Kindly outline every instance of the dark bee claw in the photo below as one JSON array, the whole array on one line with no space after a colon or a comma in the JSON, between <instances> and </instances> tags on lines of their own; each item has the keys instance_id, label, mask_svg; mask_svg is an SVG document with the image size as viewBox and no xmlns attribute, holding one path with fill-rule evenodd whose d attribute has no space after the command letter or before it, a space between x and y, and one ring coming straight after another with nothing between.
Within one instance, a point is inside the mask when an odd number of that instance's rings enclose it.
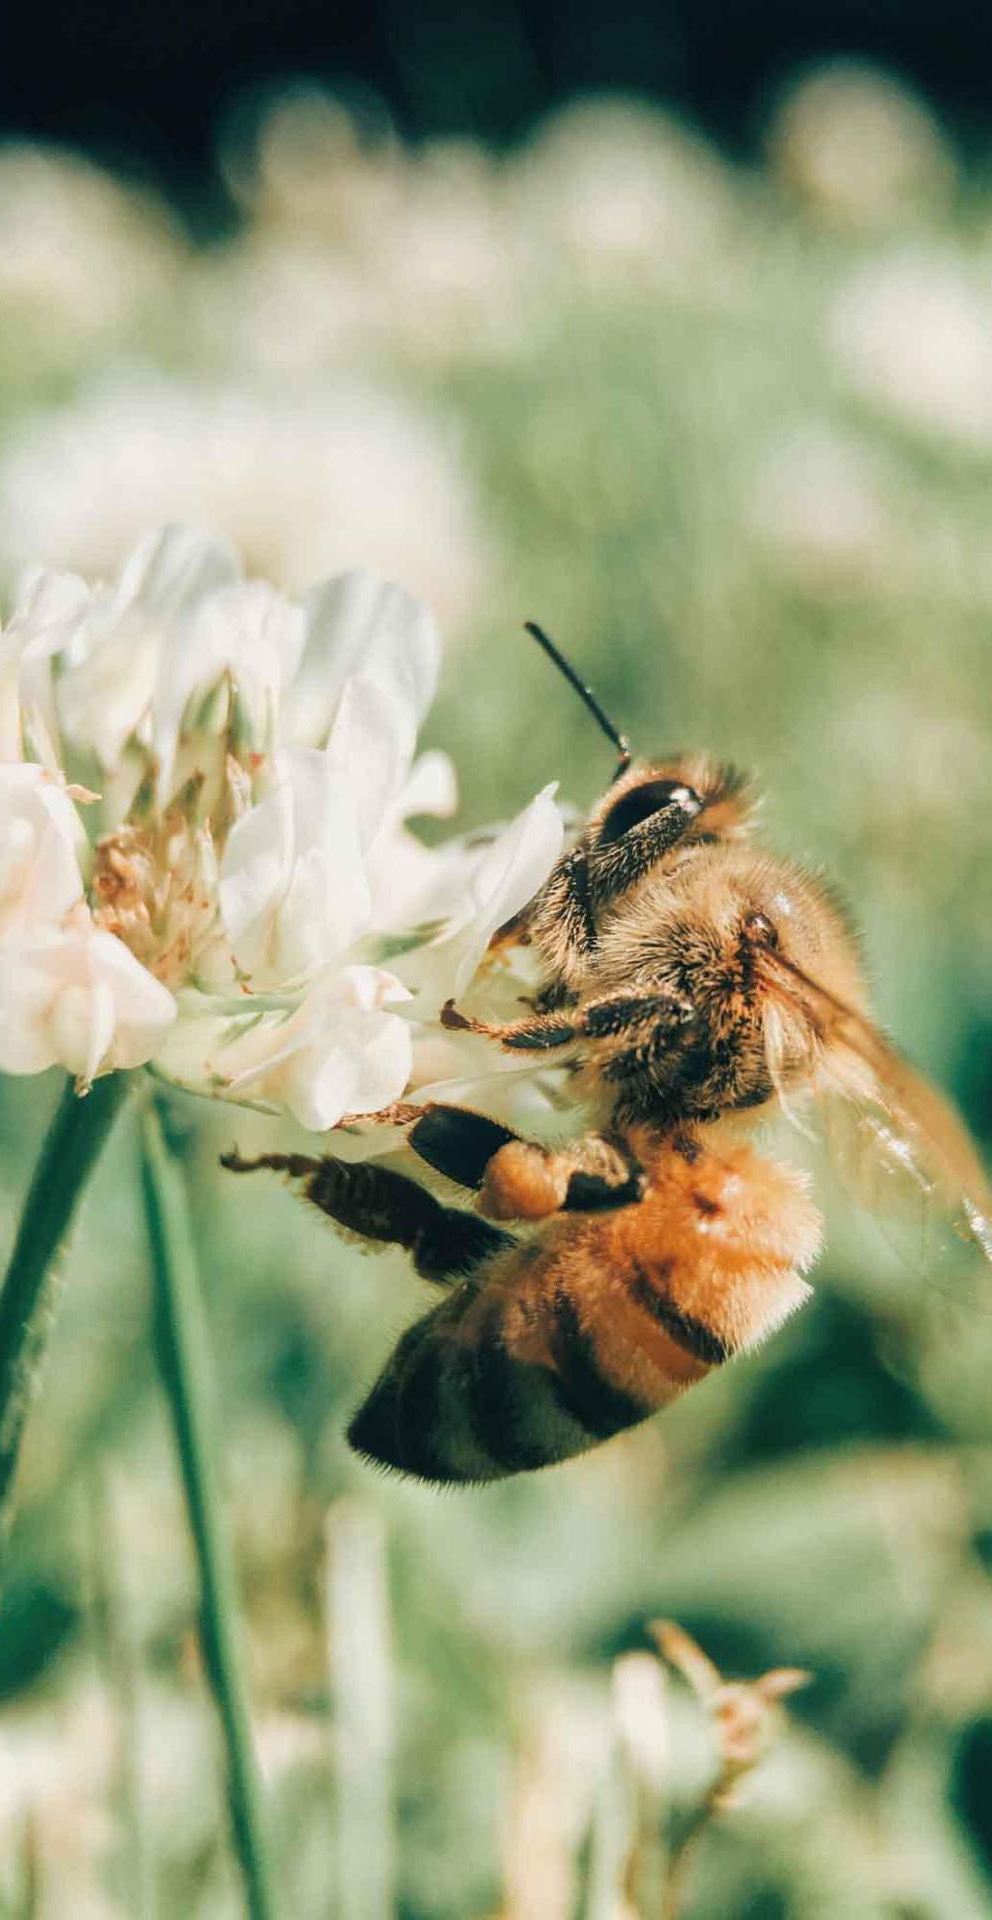
<instances>
[{"instance_id":1,"label":"dark bee claw","mask_svg":"<svg viewBox=\"0 0 992 1920\"><path fill-rule=\"evenodd\" d=\"M610 1183L598 1175L577 1171L570 1178L562 1211L603 1211L637 1204L643 1197L647 1183L646 1175L641 1167L632 1167L628 1177L622 1184Z\"/></svg>"},{"instance_id":2,"label":"dark bee claw","mask_svg":"<svg viewBox=\"0 0 992 1920\"><path fill-rule=\"evenodd\" d=\"M461 1186L477 1190L481 1187L488 1162L500 1148L518 1137L513 1131L485 1116L466 1109L438 1104L430 1107L408 1132L407 1142L425 1163Z\"/></svg>"},{"instance_id":3,"label":"dark bee claw","mask_svg":"<svg viewBox=\"0 0 992 1920\"><path fill-rule=\"evenodd\" d=\"M474 1024L470 1019L459 1012L453 999L449 999L445 1002L440 1011L440 1022L442 1026L451 1031L474 1031Z\"/></svg>"}]
</instances>

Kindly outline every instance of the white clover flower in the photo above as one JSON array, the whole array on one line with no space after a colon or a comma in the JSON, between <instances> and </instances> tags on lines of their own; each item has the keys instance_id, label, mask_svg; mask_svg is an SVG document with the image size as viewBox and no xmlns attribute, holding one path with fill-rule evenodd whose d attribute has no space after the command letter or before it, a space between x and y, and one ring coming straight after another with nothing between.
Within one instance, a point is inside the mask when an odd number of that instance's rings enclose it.
<instances>
[{"instance_id":1,"label":"white clover flower","mask_svg":"<svg viewBox=\"0 0 992 1920\"><path fill-rule=\"evenodd\" d=\"M549 787L504 830L427 849L407 825L412 816L453 811L454 769L437 750L416 758L417 734L436 687L441 643L429 611L398 586L358 572L321 584L299 604L242 575L233 549L203 532L176 526L143 538L111 585L91 587L75 576L29 575L0 645L0 1070L27 1074L61 1063L85 1089L99 1074L143 1065L195 1092L287 1112L317 1131L375 1114L384 1128L395 1105L421 1084L493 1073L473 1037L447 1033L438 1022L444 1001L471 988L493 933L534 895L561 848L562 824Z\"/></svg>"},{"instance_id":2,"label":"white clover flower","mask_svg":"<svg viewBox=\"0 0 992 1920\"><path fill-rule=\"evenodd\" d=\"M20 745L12 747L13 723L6 725L7 755L32 746L58 764L60 738L63 753L75 750L91 755L102 770L113 771L148 712L160 673L161 635L166 624L182 638L181 618L197 606L212 606L217 590L241 578L235 550L190 529L174 528L166 541L154 534L142 540L128 556L115 586L92 588L76 575L32 570L24 577L18 603L0 644L21 725ZM170 703L172 679L169 675L156 711L159 734ZM181 676L180 644L170 651Z\"/></svg>"},{"instance_id":3,"label":"white clover flower","mask_svg":"<svg viewBox=\"0 0 992 1920\"><path fill-rule=\"evenodd\" d=\"M397 963L400 973L433 996L459 997L466 991L496 930L510 920L535 894L561 851L563 835L562 819L554 802L555 786L549 784L525 811L487 846L477 852L462 880L462 904L448 915L447 923L438 936ZM429 890L421 895L421 909L427 918L432 918ZM443 888L446 878L443 858L437 878Z\"/></svg>"},{"instance_id":4,"label":"white clover flower","mask_svg":"<svg viewBox=\"0 0 992 1920\"><path fill-rule=\"evenodd\" d=\"M194 315L207 356L228 370L235 364L281 378L377 356L425 361L516 355L535 337L545 339L553 323L535 283L532 246L507 190L508 169L474 143L450 139L408 149L362 111L307 83L274 96L252 127L237 115L221 157L226 178L248 219L244 230L201 262L194 285Z\"/></svg>"},{"instance_id":5,"label":"white clover flower","mask_svg":"<svg viewBox=\"0 0 992 1920\"><path fill-rule=\"evenodd\" d=\"M222 380L182 380L160 374L130 372L90 384L69 405L28 415L5 435L0 465L0 565L9 573L35 562L77 569L88 577L114 575L148 527L170 518L213 528L236 546L251 574L293 594L344 568L369 567L398 579L436 608L448 627L459 630L476 606L490 570L489 542L481 526L471 473L452 434L426 409L363 378L342 375L295 401Z\"/></svg>"},{"instance_id":6,"label":"white clover flower","mask_svg":"<svg viewBox=\"0 0 992 1920\"><path fill-rule=\"evenodd\" d=\"M126 342L148 349L149 335L167 311L184 257L179 235L161 203L75 153L23 142L6 142L0 152L0 326L5 348L5 373L15 371L22 377L74 369Z\"/></svg>"},{"instance_id":7,"label":"white clover flower","mask_svg":"<svg viewBox=\"0 0 992 1920\"><path fill-rule=\"evenodd\" d=\"M237 690L238 724L257 744L274 745L277 708L299 662L306 634L303 608L290 603L264 582L238 580L196 600L176 624L174 642L167 654L160 656L152 706L152 743L160 798L165 798L175 785L176 765L185 714L196 700L208 704L216 688L226 681Z\"/></svg>"},{"instance_id":8,"label":"white clover flower","mask_svg":"<svg viewBox=\"0 0 992 1920\"><path fill-rule=\"evenodd\" d=\"M861 582L885 580L901 561L902 502L898 486L877 451L817 420L800 420L772 441L746 475L744 510L746 519L767 552L784 571L806 587L823 592L848 588Z\"/></svg>"},{"instance_id":9,"label":"white clover flower","mask_svg":"<svg viewBox=\"0 0 992 1920\"><path fill-rule=\"evenodd\" d=\"M86 1086L105 1070L138 1066L148 1060L177 1015L174 997L136 960L123 941L99 929L82 904L60 926L44 925L0 946L0 1071L30 1075L61 1063Z\"/></svg>"},{"instance_id":10,"label":"white clover flower","mask_svg":"<svg viewBox=\"0 0 992 1920\"><path fill-rule=\"evenodd\" d=\"M240 203L264 223L341 241L352 236L361 239L386 221L402 191L402 154L383 110L365 102L361 111L309 80L272 90L268 98L258 100L253 118L242 112L231 118L219 156L226 182Z\"/></svg>"},{"instance_id":11,"label":"white clover flower","mask_svg":"<svg viewBox=\"0 0 992 1920\"><path fill-rule=\"evenodd\" d=\"M985 458L992 446L992 317L987 290L965 257L946 246L904 247L860 266L838 293L828 317L828 341L841 375L860 398L909 432Z\"/></svg>"},{"instance_id":12,"label":"white clover flower","mask_svg":"<svg viewBox=\"0 0 992 1920\"><path fill-rule=\"evenodd\" d=\"M675 121L654 109L623 99L574 102L551 117L514 169L521 219L531 227L540 259L548 258L572 273L587 292L615 298L642 294L645 284L679 302L726 291L736 242L733 178L713 150Z\"/></svg>"},{"instance_id":13,"label":"white clover flower","mask_svg":"<svg viewBox=\"0 0 992 1920\"><path fill-rule=\"evenodd\" d=\"M51 772L35 763L0 765L0 940L49 920L58 923L83 896L83 881L78 858L82 836L78 814L67 792Z\"/></svg>"},{"instance_id":14,"label":"white clover flower","mask_svg":"<svg viewBox=\"0 0 992 1920\"><path fill-rule=\"evenodd\" d=\"M390 972L369 966L349 965L319 977L297 1010L278 1023L251 1025L220 1053L215 1070L220 1084L231 1097L258 1098L284 1106L303 1126L321 1131L336 1126L345 1115L362 1115L388 1108L409 1085L412 1063L412 1028L388 1009L412 997Z\"/></svg>"},{"instance_id":15,"label":"white clover flower","mask_svg":"<svg viewBox=\"0 0 992 1920\"><path fill-rule=\"evenodd\" d=\"M770 132L771 160L787 181L830 221L842 226L871 227L906 216L916 219L946 196L953 181L953 164L937 124L924 102L896 77L861 61L837 60L804 75L783 95Z\"/></svg>"}]
</instances>

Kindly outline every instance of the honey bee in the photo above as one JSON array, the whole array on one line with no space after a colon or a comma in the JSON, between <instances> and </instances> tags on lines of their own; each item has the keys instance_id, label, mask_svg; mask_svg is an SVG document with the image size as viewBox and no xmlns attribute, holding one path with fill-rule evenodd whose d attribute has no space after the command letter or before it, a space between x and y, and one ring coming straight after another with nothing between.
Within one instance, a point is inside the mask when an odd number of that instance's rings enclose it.
<instances>
[{"instance_id":1,"label":"honey bee","mask_svg":"<svg viewBox=\"0 0 992 1920\"><path fill-rule=\"evenodd\" d=\"M950 1106L891 1046L870 1018L854 935L833 895L804 869L764 851L755 840L752 788L736 771L697 754L641 763L548 638L532 628L617 747L621 760L610 786L527 910L500 938L532 944L542 964L543 986L525 1018L499 1026L447 1007L446 1024L486 1035L493 1045L566 1064L590 1126L580 1138L556 1149L523 1139L489 1116L454 1107L426 1107L411 1120L406 1141L426 1166L477 1196L476 1210L447 1205L426 1186L387 1166L289 1154L224 1158L234 1172L269 1166L301 1181L306 1197L362 1243L405 1247L419 1275L446 1289L445 1298L405 1333L349 1428L349 1443L369 1460L434 1483L481 1483L565 1460L648 1418L727 1360L762 1341L804 1302L823 1227L802 1173L755 1149L746 1134L776 1107L828 1101L851 1120L862 1162L943 1209L992 1263L992 1195L974 1148Z\"/></svg>"}]
</instances>

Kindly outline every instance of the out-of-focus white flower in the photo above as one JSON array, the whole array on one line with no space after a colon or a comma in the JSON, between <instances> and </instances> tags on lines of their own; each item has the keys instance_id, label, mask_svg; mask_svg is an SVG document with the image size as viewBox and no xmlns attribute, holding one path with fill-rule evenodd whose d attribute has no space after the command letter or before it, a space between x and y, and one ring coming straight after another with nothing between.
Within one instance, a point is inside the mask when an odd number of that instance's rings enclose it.
<instances>
[{"instance_id":1,"label":"out-of-focus white flower","mask_svg":"<svg viewBox=\"0 0 992 1920\"><path fill-rule=\"evenodd\" d=\"M69 796L54 775L35 763L0 765L0 941L33 926L59 922L84 893L79 861L81 835L79 818Z\"/></svg>"},{"instance_id":2,"label":"out-of-focus white flower","mask_svg":"<svg viewBox=\"0 0 992 1920\"><path fill-rule=\"evenodd\" d=\"M363 111L310 81L283 88L252 109L236 102L222 135L221 163L227 182L239 201L263 224L317 235L339 243L387 224L401 189L402 157L385 113L368 98Z\"/></svg>"},{"instance_id":3,"label":"out-of-focus white flower","mask_svg":"<svg viewBox=\"0 0 992 1920\"><path fill-rule=\"evenodd\" d=\"M26 144L7 144L0 152L0 328L4 341L5 362L23 374L78 366L113 343L137 346L167 307L181 254L179 239L161 206L148 195L132 190L77 154Z\"/></svg>"},{"instance_id":4,"label":"out-of-focus white flower","mask_svg":"<svg viewBox=\"0 0 992 1920\"><path fill-rule=\"evenodd\" d=\"M427 147L407 161L404 197L390 229L381 233L374 254L366 259L366 279L376 290L381 304L380 327L385 337L416 360L509 358L549 337L555 325L527 220L519 217L526 200L515 188L512 164L501 171L483 151L466 143L446 142Z\"/></svg>"},{"instance_id":5,"label":"out-of-focus white flower","mask_svg":"<svg viewBox=\"0 0 992 1920\"><path fill-rule=\"evenodd\" d=\"M398 586L355 572L323 584L297 605L260 581L245 581L231 547L193 529L172 527L143 539L112 585L91 588L75 576L30 575L0 646L0 832L0 1070L32 1074L60 1062L86 1087L99 1073L145 1064L197 1092L284 1109L313 1129L391 1108L424 1076L473 1074L479 1065L473 1036L448 1035L438 1022L444 1001L469 987L494 931L537 891L561 846L562 825L548 788L503 832L428 849L408 829L413 814L451 812L455 800L453 768L438 751L415 759L418 729L436 688L441 643L429 611ZM92 767L99 793L66 782ZM86 804L94 843L88 849L76 803Z\"/></svg>"},{"instance_id":6,"label":"out-of-focus white flower","mask_svg":"<svg viewBox=\"0 0 992 1920\"><path fill-rule=\"evenodd\" d=\"M841 373L860 397L903 427L929 439L945 441L961 449L986 454L992 445L992 300L962 259L942 249L907 248L862 267L841 291L828 318L828 338Z\"/></svg>"},{"instance_id":7,"label":"out-of-focus white flower","mask_svg":"<svg viewBox=\"0 0 992 1920\"><path fill-rule=\"evenodd\" d=\"M177 1015L175 999L116 937L95 927L86 907L80 904L61 926L41 926L0 947L0 1071L31 1075L60 1063L87 1085L102 1071L139 1066L152 1056Z\"/></svg>"},{"instance_id":8,"label":"out-of-focus white flower","mask_svg":"<svg viewBox=\"0 0 992 1920\"><path fill-rule=\"evenodd\" d=\"M555 115L516 168L519 214L530 226L541 255L580 273L584 287L616 297L643 296L644 279L679 300L696 298L705 288L723 288L734 243L734 200L731 178L711 149L676 122L632 100L581 102Z\"/></svg>"},{"instance_id":9,"label":"out-of-focus white flower","mask_svg":"<svg viewBox=\"0 0 992 1920\"><path fill-rule=\"evenodd\" d=\"M366 270L364 261L323 246L319 238L291 231L265 230L238 234L227 246L200 257L190 281L189 303L200 361L230 377L233 372L279 379L326 375L347 364L367 364L380 343L389 351L395 326L407 316L385 310L379 287Z\"/></svg>"},{"instance_id":10,"label":"out-of-focus white flower","mask_svg":"<svg viewBox=\"0 0 992 1920\"><path fill-rule=\"evenodd\" d=\"M526 221L517 217L511 171L472 142L442 141L411 151L400 146L378 115L356 113L353 107L309 85L286 92L251 122L235 111L221 152L224 172L251 221L245 230L202 263L193 296L197 330L210 356L230 370L232 364L280 375L326 369L344 360L460 358L513 354L536 333L543 338L554 322L536 284L534 252Z\"/></svg>"},{"instance_id":11,"label":"out-of-focus white flower","mask_svg":"<svg viewBox=\"0 0 992 1920\"><path fill-rule=\"evenodd\" d=\"M481 594L489 565L469 472L441 424L409 402L354 378L307 394L306 402L274 401L248 389L145 375L94 385L69 407L29 418L6 438L0 465L0 565L10 570L40 561L100 578L114 574L147 527L174 518L213 528L236 546L250 574L291 592L347 567L369 568L400 581L431 604L449 627L463 626Z\"/></svg>"},{"instance_id":12,"label":"out-of-focus white flower","mask_svg":"<svg viewBox=\"0 0 992 1920\"><path fill-rule=\"evenodd\" d=\"M114 1910L99 1863L114 1845L117 1831L111 1808L120 1766L121 1714L104 1677L91 1659L68 1657L61 1674L59 1690L36 1702L17 1700L5 1705L0 1721L0 1845L11 1864L29 1854L38 1867L48 1911L73 1915L73 1920L109 1920ZM153 1845L184 1859L210 1848L220 1815L212 1727L194 1688L177 1680L162 1681L148 1674L142 1689L142 1710L136 1725L137 1767L147 1798L146 1827ZM166 1476L142 1490L146 1527L172 1491ZM160 1590L164 1565L161 1529L155 1533L156 1573L146 1586ZM177 1538L185 1539L185 1515L177 1514Z\"/></svg>"},{"instance_id":13,"label":"out-of-focus white flower","mask_svg":"<svg viewBox=\"0 0 992 1920\"><path fill-rule=\"evenodd\" d=\"M953 180L953 162L934 118L919 97L891 75L860 62L837 61L804 76L782 99L770 132L770 156L784 178L829 219L847 226L873 226L905 216L917 219L947 192Z\"/></svg>"},{"instance_id":14,"label":"out-of-focus white flower","mask_svg":"<svg viewBox=\"0 0 992 1920\"><path fill-rule=\"evenodd\" d=\"M769 449L748 479L746 515L765 548L786 571L814 590L844 588L879 575L889 566L899 545L896 517L886 493L879 457L820 423L803 423Z\"/></svg>"},{"instance_id":15,"label":"out-of-focus white flower","mask_svg":"<svg viewBox=\"0 0 992 1920\"><path fill-rule=\"evenodd\" d=\"M657 1793L662 1792L670 1781L673 1743L666 1671L654 1656L645 1652L630 1652L615 1660L612 1673L612 1702L617 1730L638 1777L649 1788Z\"/></svg>"}]
</instances>

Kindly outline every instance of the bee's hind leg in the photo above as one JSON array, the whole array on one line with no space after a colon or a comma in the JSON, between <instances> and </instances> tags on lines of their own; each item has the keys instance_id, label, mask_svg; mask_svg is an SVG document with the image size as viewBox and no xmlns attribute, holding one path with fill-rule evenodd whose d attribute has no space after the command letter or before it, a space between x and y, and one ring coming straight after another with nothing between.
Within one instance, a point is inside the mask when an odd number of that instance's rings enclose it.
<instances>
[{"instance_id":1,"label":"bee's hind leg","mask_svg":"<svg viewBox=\"0 0 992 1920\"><path fill-rule=\"evenodd\" d=\"M623 1140L590 1133L556 1150L523 1140L515 1140L500 1148L488 1163L479 1202L480 1211L490 1218L502 1220L545 1217L558 1212L594 1212L636 1204L642 1199L647 1179L642 1168Z\"/></svg>"},{"instance_id":2,"label":"bee's hind leg","mask_svg":"<svg viewBox=\"0 0 992 1920\"><path fill-rule=\"evenodd\" d=\"M635 1203L642 1197L645 1182L642 1170L624 1140L592 1132L556 1150L525 1140L501 1123L467 1109L439 1104L429 1107L408 1134L408 1145L438 1172L464 1186L480 1191L479 1210L495 1219L542 1218L560 1211L593 1211Z\"/></svg>"},{"instance_id":3,"label":"bee's hind leg","mask_svg":"<svg viewBox=\"0 0 992 1920\"><path fill-rule=\"evenodd\" d=\"M485 1259L513 1243L511 1237L474 1214L443 1206L433 1195L403 1175L374 1162L348 1163L331 1156L315 1158L298 1154L268 1153L246 1160L235 1151L221 1156L221 1163L230 1171L242 1173L262 1168L285 1172L292 1179L302 1180L304 1196L346 1230L366 1241L403 1247L411 1254L416 1271L431 1282L442 1283L463 1278Z\"/></svg>"}]
</instances>

